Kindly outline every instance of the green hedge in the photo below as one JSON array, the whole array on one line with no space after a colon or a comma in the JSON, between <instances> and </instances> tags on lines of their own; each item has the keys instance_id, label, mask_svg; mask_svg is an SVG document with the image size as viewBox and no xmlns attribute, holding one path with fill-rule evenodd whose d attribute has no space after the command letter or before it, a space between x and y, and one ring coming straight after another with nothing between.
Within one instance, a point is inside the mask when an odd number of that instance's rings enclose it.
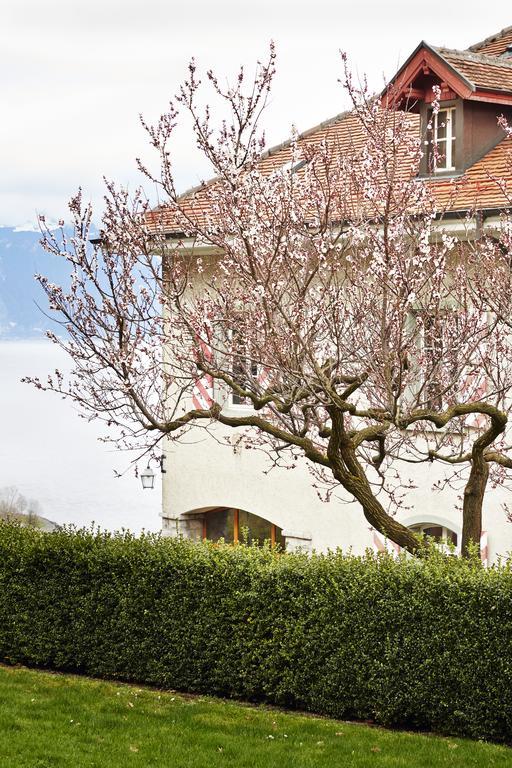
<instances>
[{"instance_id":1,"label":"green hedge","mask_svg":"<svg viewBox=\"0 0 512 768\"><path fill-rule=\"evenodd\" d=\"M330 554L326 556L281 555L268 549L198 544L149 536L63 531L48 533L0 523L0 659L179 689L260 700L344 718L370 719L382 723L506 741L512 741L512 570L507 566L485 570L477 562L469 563L439 555L424 562L372 555L362 558Z\"/></svg>"}]
</instances>

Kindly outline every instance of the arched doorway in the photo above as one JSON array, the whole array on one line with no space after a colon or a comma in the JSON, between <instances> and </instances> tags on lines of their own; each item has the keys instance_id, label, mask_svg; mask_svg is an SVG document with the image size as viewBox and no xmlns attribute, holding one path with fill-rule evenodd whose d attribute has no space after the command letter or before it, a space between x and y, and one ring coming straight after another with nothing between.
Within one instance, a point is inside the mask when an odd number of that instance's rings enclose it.
<instances>
[{"instance_id":1,"label":"arched doorway","mask_svg":"<svg viewBox=\"0 0 512 768\"><path fill-rule=\"evenodd\" d=\"M217 507L205 512L203 518L203 539L214 541L222 539L229 543L245 543L249 545L256 544L261 546L266 541L273 545L278 543L284 550L285 544L282 529L264 518L241 509L226 507Z\"/></svg>"}]
</instances>

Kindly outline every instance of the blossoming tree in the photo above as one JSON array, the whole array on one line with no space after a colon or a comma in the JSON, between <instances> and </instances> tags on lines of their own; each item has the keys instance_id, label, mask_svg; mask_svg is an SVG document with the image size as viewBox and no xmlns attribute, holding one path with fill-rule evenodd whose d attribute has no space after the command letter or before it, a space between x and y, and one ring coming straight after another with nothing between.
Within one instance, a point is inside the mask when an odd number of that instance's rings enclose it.
<instances>
[{"instance_id":1,"label":"blossoming tree","mask_svg":"<svg viewBox=\"0 0 512 768\"><path fill-rule=\"evenodd\" d=\"M213 73L207 73L206 82L228 115L216 125L209 105L201 108L203 88L193 63L175 102L147 133L161 160L158 177L139 162L140 169L160 190L161 205L151 210L141 191L132 198L109 182L100 235L91 243L91 211L78 194L71 202L74 234L42 228L45 248L69 260L72 281L68 291L38 276L65 333L48 335L71 356L74 367L69 377L57 372L35 385L71 397L86 416L105 421L117 445L155 453L163 436L178 440L190 429L238 428L246 446L267 451L270 461L292 467L299 457L308 459L314 482L327 492L340 485L359 505L370 525L413 554L428 546L394 516L407 491L407 462L443 462L454 470L445 483L463 478L463 552L480 539L482 505L491 470L495 482L504 482L511 465L505 440L511 370L504 313L491 312L492 264L503 252L503 238L483 238L468 245L443 234L442 211L427 181L416 178L422 145L413 115L389 110L352 83L345 67L345 87L352 100L348 139L341 142L337 134L310 139L296 136L276 153L267 154L259 126L275 72L274 49L248 86L242 69L232 87L223 88ZM170 147L177 122L188 115L196 145L212 166L212 180L183 196L176 191ZM224 407L229 396L246 406L235 414ZM485 250L487 268L480 268L475 281L476 256Z\"/></svg>"}]
</instances>

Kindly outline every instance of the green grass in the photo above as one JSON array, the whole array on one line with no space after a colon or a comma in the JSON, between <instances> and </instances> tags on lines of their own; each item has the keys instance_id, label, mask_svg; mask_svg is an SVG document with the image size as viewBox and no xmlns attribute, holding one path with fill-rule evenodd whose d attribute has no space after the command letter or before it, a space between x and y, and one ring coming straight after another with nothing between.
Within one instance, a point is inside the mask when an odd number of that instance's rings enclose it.
<instances>
[{"instance_id":1,"label":"green grass","mask_svg":"<svg viewBox=\"0 0 512 768\"><path fill-rule=\"evenodd\" d=\"M512 750L505 747L455 738L445 738L394 731L252 706L200 696L184 696L174 693L65 675L0 666L0 768L132 768L155 766L174 768L211 768L217 766L235 766L239 768L308 768L314 766L348 768L357 767L426 766L512 766Z\"/></svg>"}]
</instances>

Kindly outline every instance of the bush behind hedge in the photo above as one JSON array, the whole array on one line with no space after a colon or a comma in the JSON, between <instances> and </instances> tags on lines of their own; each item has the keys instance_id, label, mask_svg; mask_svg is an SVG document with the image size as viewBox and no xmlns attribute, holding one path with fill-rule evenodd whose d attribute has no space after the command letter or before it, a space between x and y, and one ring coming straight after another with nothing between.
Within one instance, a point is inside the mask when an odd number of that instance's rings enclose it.
<instances>
[{"instance_id":1,"label":"bush behind hedge","mask_svg":"<svg viewBox=\"0 0 512 768\"><path fill-rule=\"evenodd\" d=\"M48 533L0 523L0 658L9 663L22 663L180 689L264 701L344 718L372 719L379 723L506 741L512 741L512 571L508 564L487 570L477 563L436 555L424 561L369 554L362 558L335 553L313 556L281 554L270 549L194 543L157 537L67 530Z\"/></svg>"}]
</instances>

